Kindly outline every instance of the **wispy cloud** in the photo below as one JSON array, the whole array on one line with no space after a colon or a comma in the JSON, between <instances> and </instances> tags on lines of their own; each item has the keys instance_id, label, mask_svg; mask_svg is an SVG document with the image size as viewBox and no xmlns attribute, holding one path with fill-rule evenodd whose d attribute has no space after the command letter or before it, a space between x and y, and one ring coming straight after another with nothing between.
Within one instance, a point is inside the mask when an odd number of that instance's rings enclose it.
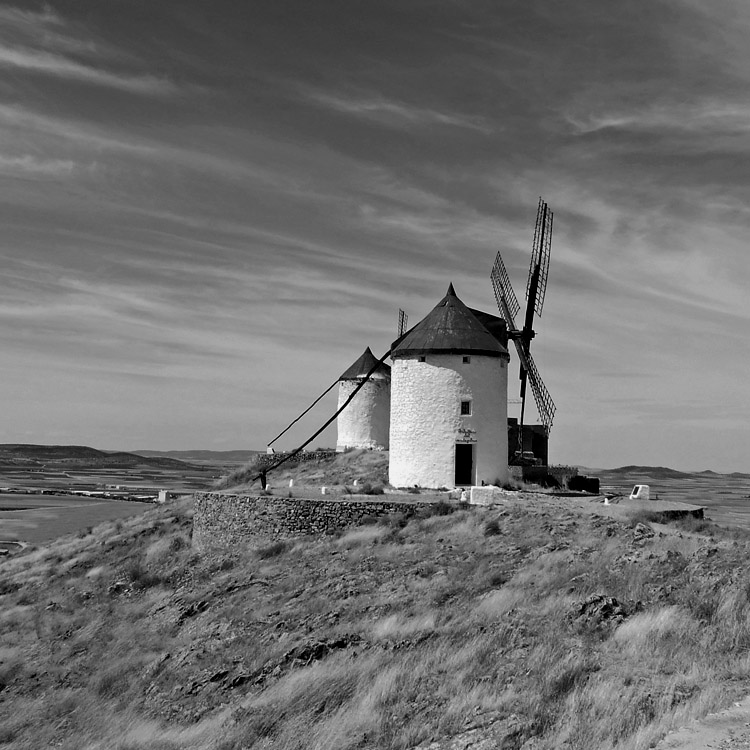
<instances>
[{"instance_id":1,"label":"wispy cloud","mask_svg":"<svg viewBox=\"0 0 750 750\"><path fill-rule=\"evenodd\" d=\"M112 62L120 62L127 57L108 45L91 38L85 29L73 26L49 8L39 12L3 7L0 11L0 66L24 70L145 95L169 94L176 90L175 85L167 79L149 74L137 74L111 69Z\"/></svg>"},{"instance_id":2,"label":"wispy cloud","mask_svg":"<svg viewBox=\"0 0 750 750\"><path fill-rule=\"evenodd\" d=\"M21 105L0 104L0 132L4 129L14 129L25 134L42 134L85 145L94 149L108 149L130 151L147 155L154 152L153 146L140 142L131 136L123 135L115 135L116 131L112 127L106 132L92 124L51 116L34 111Z\"/></svg>"},{"instance_id":3,"label":"wispy cloud","mask_svg":"<svg viewBox=\"0 0 750 750\"><path fill-rule=\"evenodd\" d=\"M0 174L9 175L17 175L33 177L39 176L62 177L72 174L76 164L70 160L53 159L43 160L30 155L16 156L8 156L0 154Z\"/></svg>"},{"instance_id":4,"label":"wispy cloud","mask_svg":"<svg viewBox=\"0 0 750 750\"><path fill-rule=\"evenodd\" d=\"M442 111L388 99L374 95L365 97L355 96L347 98L315 89L306 89L304 93L307 99L319 105L343 114L379 123L389 127L402 128L436 125L474 130L488 135L494 131L494 125L482 117Z\"/></svg>"},{"instance_id":5,"label":"wispy cloud","mask_svg":"<svg viewBox=\"0 0 750 750\"><path fill-rule=\"evenodd\" d=\"M683 104L657 104L641 110L604 112L583 114L567 114L566 118L572 126L576 134L583 135L609 129L616 130L645 131L666 131L693 134L731 134L744 135L750 133L750 105L743 103L723 102L714 100Z\"/></svg>"},{"instance_id":6,"label":"wispy cloud","mask_svg":"<svg viewBox=\"0 0 750 750\"><path fill-rule=\"evenodd\" d=\"M0 50L0 65L45 73L59 77L77 80L93 84L102 85L140 94L160 94L171 93L176 90L175 86L168 80L149 75L143 76L129 76L91 67L57 54L25 49L2 46Z\"/></svg>"}]
</instances>

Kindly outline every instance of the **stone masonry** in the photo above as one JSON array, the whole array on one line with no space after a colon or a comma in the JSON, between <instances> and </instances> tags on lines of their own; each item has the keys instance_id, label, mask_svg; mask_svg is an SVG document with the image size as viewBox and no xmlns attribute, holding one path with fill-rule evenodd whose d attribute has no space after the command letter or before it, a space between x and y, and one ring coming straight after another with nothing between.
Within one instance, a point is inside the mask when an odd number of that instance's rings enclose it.
<instances>
[{"instance_id":1,"label":"stone masonry","mask_svg":"<svg viewBox=\"0 0 750 750\"><path fill-rule=\"evenodd\" d=\"M413 514L417 508L426 506L425 502L390 502L379 500L309 499L199 492L195 494L193 526L193 547L200 552L235 548L244 544L272 540L286 539L309 534L331 534L340 529L359 525L371 519L396 514Z\"/></svg>"}]
</instances>

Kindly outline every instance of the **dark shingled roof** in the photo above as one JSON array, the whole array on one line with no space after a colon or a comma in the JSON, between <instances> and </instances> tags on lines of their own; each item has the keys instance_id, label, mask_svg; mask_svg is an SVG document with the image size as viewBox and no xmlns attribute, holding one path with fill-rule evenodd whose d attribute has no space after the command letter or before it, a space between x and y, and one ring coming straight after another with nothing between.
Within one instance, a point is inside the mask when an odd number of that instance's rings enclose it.
<instances>
[{"instance_id":1,"label":"dark shingled roof","mask_svg":"<svg viewBox=\"0 0 750 750\"><path fill-rule=\"evenodd\" d=\"M391 353L392 357L431 353L458 354L472 353L495 357L508 357L507 349L502 342L503 338L499 326L495 323L500 320L487 314L482 314L493 327L492 333L467 306L458 298L451 283L446 295L428 315L401 338L393 343Z\"/></svg>"},{"instance_id":2,"label":"dark shingled roof","mask_svg":"<svg viewBox=\"0 0 750 750\"><path fill-rule=\"evenodd\" d=\"M364 378L373 367L378 363L378 359L374 356L369 347L367 347L361 356L340 376L339 380L352 380ZM376 371L374 372L372 377L390 377L390 366L382 362Z\"/></svg>"}]
</instances>

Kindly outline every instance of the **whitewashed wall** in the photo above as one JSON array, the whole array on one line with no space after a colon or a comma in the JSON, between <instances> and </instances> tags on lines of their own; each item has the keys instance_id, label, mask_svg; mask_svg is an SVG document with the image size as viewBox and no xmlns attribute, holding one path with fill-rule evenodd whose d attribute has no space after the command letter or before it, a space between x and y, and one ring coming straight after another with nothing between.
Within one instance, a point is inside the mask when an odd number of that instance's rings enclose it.
<instances>
[{"instance_id":1,"label":"whitewashed wall","mask_svg":"<svg viewBox=\"0 0 750 750\"><path fill-rule=\"evenodd\" d=\"M342 451L348 448L388 449L390 412L390 381L386 378L378 378L373 377L362 388L337 419L337 451ZM344 380L339 382L338 407L340 408L360 382L356 380Z\"/></svg>"},{"instance_id":2,"label":"whitewashed wall","mask_svg":"<svg viewBox=\"0 0 750 750\"><path fill-rule=\"evenodd\" d=\"M471 355L471 363L463 364L462 355L426 355L426 362L422 363L415 357L394 359L391 371L391 403L389 481L396 487L418 486L428 488L453 487L455 475L455 443L472 442L476 445L474 457L475 483L506 483L508 478L507 452L507 362L502 358ZM461 400L472 400L472 416L460 415Z\"/></svg>"}]
</instances>

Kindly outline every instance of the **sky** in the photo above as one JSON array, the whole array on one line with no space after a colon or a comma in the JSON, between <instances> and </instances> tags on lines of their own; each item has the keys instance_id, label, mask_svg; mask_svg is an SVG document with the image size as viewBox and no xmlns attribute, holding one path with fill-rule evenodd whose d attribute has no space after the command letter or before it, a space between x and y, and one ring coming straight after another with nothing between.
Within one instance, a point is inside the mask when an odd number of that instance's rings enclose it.
<instances>
[{"instance_id":1,"label":"sky","mask_svg":"<svg viewBox=\"0 0 750 750\"><path fill-rule=\"evenodd\" d=\"M496 311L488 273L499 250L520 299L525 288L538 198L542 196L555 214L547 296L531 351L558 409L550 438L550 461L596 467L647 464L689 470L750 471L750 387L748 350L750 266L746 259L750 209L750 4L743 0L632 0L626 3L537 0L159 0L27 0L0 4L0 377L3 396L0 442L73 443L108 449L262 449L369 346L380 357L395 339L399 307L414 325L443 297L450 281L467 306ZM332 394L277 445L296 448L336 410ZM514 352L508 398L518 397ZM311 445L335 444L331 428Z\"/></svg>"}]
</instances>

